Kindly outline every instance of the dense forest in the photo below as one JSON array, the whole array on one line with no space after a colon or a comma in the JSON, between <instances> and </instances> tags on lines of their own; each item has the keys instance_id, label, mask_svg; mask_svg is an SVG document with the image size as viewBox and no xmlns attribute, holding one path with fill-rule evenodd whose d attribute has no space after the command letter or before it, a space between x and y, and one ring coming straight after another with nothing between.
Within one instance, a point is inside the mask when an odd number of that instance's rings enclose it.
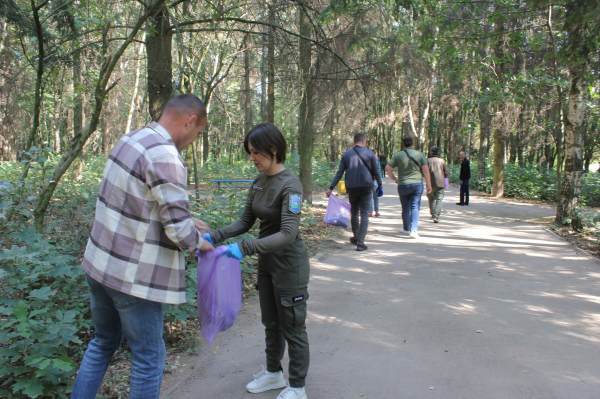
<instances>
[{"instance_id":1,"label":"dense forest","mask_svg":"<svg viewBox=\"0 0 600 399\"><path fill-rule=\"evenodd\" d=\"M91 326L86 290L79 261L90 231L97 188L108 153L121 136L158 118L167 100L180 93L196 93L207 105L208 125L196 142L185 150L193 213L213 226L231 222L241 207L243 193L235 190L218 200L205 199L210 177L247 179L257 174L247 163L242 141L246 132L258 122L273 122L284 132L291 154L286 165L301 178L306 202L311 205L313 192L329 185L342 153L351 147L354 132L366 132L367 147L389 156L401 149L401 137L413 135L418 149L424 152L437 145L453 170L450 182L456 182L460 150L471 159L474 188L496 197L517 197L548 201L557 205L556 222L578 232L592 226L600 236L600 215L584 208L600 205L600 173L595 173L600 156L600 3L596 0L500 0L478 1L446 0L139 0L135 1L69 0L4 0L0 2L0 289L0 395L66 397ZM188 304L165 308L165 333L169 340L184 342L186 320L195 318L195 272L190 266ZM301 228L313 228L318 222L308 206ZM252 270L253 259L243 260L243 270Z\"/></svg>"},{"instance_id":2,"label":"dense forest","mask_svg":"<svg viewBox=\"0 0 600 399\"><path fill-rule=\"evenodd\" d=\"M65 0L5 1L0 8L2 36L0 43L0 157L6 161L27 160L46 151L61 156L51 178L40 190L36 214L38 230L58 180L67 169L94 155L105 155L122 134L157 119L165 102L177 93L193 92L201 97L209 108L209 126L186 156L196 171L210 160L242 160L242 138L252 125L262 121L275 122L286 135L291 151L300 154L299 172L307 201L312 202L312 159L334 162L349 145L353 131L366 131L370 148L390 155L399 149L399 137L413 135L421 151L437 144L449 162L456 162L462 149L477 163L479 177L484 178L487 164L493 165L493 195L504 195L504 164L534 165L557 174L558 220L574 213L584 171L588 172L600 149L598 122L598 53L600 5L593 0L549 1L346 1L192 1L82 2Z\"/></svg>"}]
</instances>

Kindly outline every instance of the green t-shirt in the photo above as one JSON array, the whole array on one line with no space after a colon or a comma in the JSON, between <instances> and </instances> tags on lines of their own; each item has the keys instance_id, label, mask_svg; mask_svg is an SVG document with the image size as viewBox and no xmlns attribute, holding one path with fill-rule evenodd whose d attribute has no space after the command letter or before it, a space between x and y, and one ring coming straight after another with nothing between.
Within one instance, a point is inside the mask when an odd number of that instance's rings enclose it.
<instances>
[{"instance_id":1,"label":"green t-shirt","mask_svg":"<svg viewBox=\"0 0 600 399\"><path fill-rule=\"evenodd\" d=\"M398 168L398 185L405 185L419 183L423 183L423 176L420 171L420 167L418 168L416 164L411 160L403 150L393 155L388 164L393 168ZM424 154L412 148L408 148L407 151L414 160L421 166L427 165L427 161Z\"/></svg>"}]
</instances>

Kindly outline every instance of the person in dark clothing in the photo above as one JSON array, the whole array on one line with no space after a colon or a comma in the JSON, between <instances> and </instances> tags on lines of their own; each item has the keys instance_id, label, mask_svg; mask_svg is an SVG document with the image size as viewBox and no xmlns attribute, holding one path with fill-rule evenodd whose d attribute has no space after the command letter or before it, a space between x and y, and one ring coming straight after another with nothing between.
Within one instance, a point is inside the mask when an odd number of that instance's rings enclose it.
<instances>
[{"instance_id":1,"label":"person in dark clothing","mask_svg":"<svg viewBox=\"0 0 600 399\"><path fill-rule=\"evenodd\" d=\"M329 189L326 193L328 197L343 175L346 174L345 182L347 190L349 194L349 200L351 207L351 223L353 235L350 239L350 242L357 245L357 251L363 251L368 248L364 243L368 227L368 214L373 188L373 183L375 180L379 188L382 184L382 182L377 159L372 151L365 148L366 142L366 136L362 133L356 133L354 136L354 147L343 154L340 163L338 171L332 182ZM359 221L359 212L360 214L360 224Z\"/></svg>"},{"instance_id":2,"label":"person in dark clothing","mask_svg":"<svg viewBox=\"0 0 600 399\"><path fill-rule=\"evenodd\" d=\"M388 162L387 160L387 156L384 154L380 154L379 157L380 173L383 179L385 176L385 167L386 167Z\"/></svg>"},{"instance_id":3,"label":"person in dark clothing","mask_svg":"<svg viewBox=\"0 0 600 399\"><path fill-rule=\"evenodd\" d=\"M258 270L257 283L262 320L265 331L267 369L254 375L255 379L246 385L246 389L253 394L283 388L277 399L306 399L305 380L309 365L309 346L305 322L307 311L309 273L310 265L307 252L299 234L303 190L300 180L284 167L287 145L281 132L272 123L263 123L253 127L245 137L244 148L260 173L253 182L241 217L229 226L206 233L203 237L209 241L216 244L249 231L259 218L259 239L248 239L230 245L223 255L238 259L258 253ZM281 365L287 341L289 364L289 384L284 378Z\"/></svg>"},{"instance_id":4,"label":"person in dark clothing","mask_svg":"<svg viewBox=\"0 0 600 399\"><path fill-rule=\"evenodd\" d=\"M466 157L466 152L460 152L460 157L462 161L461 165L461 169L459 178L460 190L460 202L456 203L457 205L462 206L469 206L469 189L470 169L470 161Z\"/></svg>"}]
</instances>

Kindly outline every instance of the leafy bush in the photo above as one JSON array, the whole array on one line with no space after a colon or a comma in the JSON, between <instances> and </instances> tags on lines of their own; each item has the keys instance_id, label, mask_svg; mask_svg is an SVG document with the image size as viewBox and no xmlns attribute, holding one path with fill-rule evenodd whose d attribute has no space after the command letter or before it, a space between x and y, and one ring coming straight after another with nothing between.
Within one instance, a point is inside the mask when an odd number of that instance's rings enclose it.
<instances>
[{"instance_id":1,"label":"leafy bush","mask_svg":"<svg viewBox=\"0 0 600 399\"><path fill-rule=\"evenodd\" d=\"M73 380L67 378L75 374L76 366L74 359L81 357L82 350L79 330L90 328L91 320L88 314L88 291L83 279L83 273L74 256L67 254L46 240L32 228L24 228L9 235L13 244L10 249L4 248L0 253L0 315L0 376L1 386L12 390L0 389L0 396L6 397L10 394L24 395L32 397L50 393L64 398L71 388Z\"/></svg>"},{"instance_id":2,"label":"leafy bush","mask_svg":"<svg viewBox=\"0 0 600 399\"><path fill-rule=\"evenodd\" d=\"M231 163L228 160L224 159L220 161L212 160L206 163L199 169L200 181L207 182L211 179L254 179L258 173L253 164L246 161L238 161ZM328 187L332 180L337 169L332 169L331 163L327 162L318 162L314 161L312 165L313 171L312 170L313 186L319 188ZM299 155L295 153L289 155L286 160L285 165L289 170L297 176L299 175Z\"/></svg>"}]
</instances>

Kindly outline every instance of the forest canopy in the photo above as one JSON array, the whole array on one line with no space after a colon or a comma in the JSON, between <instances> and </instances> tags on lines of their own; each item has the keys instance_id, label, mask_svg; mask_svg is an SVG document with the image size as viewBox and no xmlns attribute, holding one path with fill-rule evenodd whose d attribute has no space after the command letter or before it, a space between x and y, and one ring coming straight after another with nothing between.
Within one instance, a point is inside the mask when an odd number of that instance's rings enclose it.
<instances>
[{"instance_id":1,"label":"forest canopy","mask_svg":"<svg viewBox=\"0 0 600 399\"><path fill-rule=\"evenodd\" d=\"M593 0L547 1L440 1L418 0L247 1L143 0L136 1L8 0L0 4L0 160L24 163L23 179L32 161L47 156L58 158L40 192L35 214L37 231L42 231L45 214L60 178L66 171L95 156L106 156L119 137L158 118L167 99L180 93L196 93L208 106L209 124L198 141L183 154L196 175L210 161L234 163L243 159L242 137L256 122L274 122L286 136L290 152L299 154L299 174L308 202L312 202L314 161L335 163L350 145L353 132L367 133L367 147L389 156L401 148L401 136L414 136L416 147L426 153L435 144L450 163L456 163L462 150L476 163L478 178L484 179L487 167L493 167L493 196L504 195L504 164L534 167L556 175L557 221L571 216L578 205L583 173L592 170L600 152L600 133L598 129L600 6Z\"/></svg>"}]
</instances>

